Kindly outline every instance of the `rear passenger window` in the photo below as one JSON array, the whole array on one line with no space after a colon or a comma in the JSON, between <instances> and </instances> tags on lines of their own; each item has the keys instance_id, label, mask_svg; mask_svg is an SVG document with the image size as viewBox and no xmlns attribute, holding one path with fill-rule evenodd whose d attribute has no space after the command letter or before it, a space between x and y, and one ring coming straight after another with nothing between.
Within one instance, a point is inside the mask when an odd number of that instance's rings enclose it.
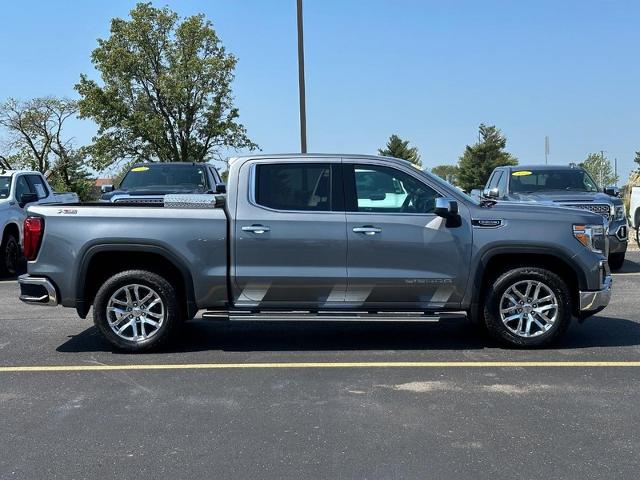
<instances>
[{"instance_id":1,"label":"rear passenger window","mask_svg":"<svg viewBox=\"0 0 640 480\"><path fill-rule=\"evenodd\" d=\"M255 201L260 205L278 210L317 211L331 211L331 171L330 164L308 163L287 163L285 164L257 164L256 169L256 180Z\"/></svg>"},{"instance_id":2,"label":"rear passenger window","mask_svg":"<svg viewBox=\"0 0 640 480\"><path fill-rule=\"evenodd\" d=\"M31 191L37 194L39 199L43 199L43 198L47 197L48 193L47 189L41 177L37 175L26 175L27 179L31 187Z\"/></svg>"}]
</instances>

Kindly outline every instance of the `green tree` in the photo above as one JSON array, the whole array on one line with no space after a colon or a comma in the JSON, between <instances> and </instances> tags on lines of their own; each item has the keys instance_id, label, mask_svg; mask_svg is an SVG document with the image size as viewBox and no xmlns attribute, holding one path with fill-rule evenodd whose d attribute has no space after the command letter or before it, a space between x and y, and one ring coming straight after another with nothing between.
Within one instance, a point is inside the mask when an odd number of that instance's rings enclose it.
<instances>
[{"instance_id":1,"label":"green tree","mask_svg":"<svg viewBox=\"0 0 640 480\"><path fill-rule=\"evenodd\" d=\"M98 39L98 47L92 52L92 63L101 76L101 84L82 75L76 89L82 98L79 103L81 117L93 119L99 126L91 148L94 168L103 168L121 159L171 161L206 161L217 155L221 148L258 148L247 136L245 127L238 122L238 109L234 106L231 88L237 58L226 52L210 22L201 14L182 19L167 7L161 9L155 8L149 3L139 3L130 11L130 20L112 19L109 39Z\"/></svg>"},{"instance_id":2,"label":"green tree","mask_svg":"<svg viewBox=\"0 0 640 480\"><path fill-rule=\"evenodd\" d=\"M638 165L638 170L640 170L640 151L636 151L635 154L634 158L634 162Z\"/></svg>"},{"instance_id":3,"label":"green tree","mask_svg":"<svg viewBox=\"0 0 640 480\"><path fill-rule=\"evenodd\" d=\"M84 149L77 148L72 138L66 136L64 130L67 121L78 114L78 106L76 101L57 97L41 97L24 101L9 99L0 106L0 125L6 132L5 146L10 153L4 157L2 163L8 168L24 168L38 171L46 175L55 189L75 191L83 200L88 198L93 185L89 172L85 169L86 155Z\"/></svg>"},{"instance_id":4,"label":"green tree","mask_svg":"<svg viewBox=\"0 0 640 480\"><path fill-rule=\"evenodd\" d=\"M458 166L454 165L439 165L432 168L431 171L434 174L451 183L455 183L457 181L457 177L459 172Z\"/></svg>"},{"instance_id":5,"label":"green tree","mask_svg":"<svg viewBox=\"0 0 640 480\"><path fill-rule=\"evenodd\" d=\"M378 150L379 155L392 157L407 160L416 166L421 168L422 164L417 147L409 147L409 141L403 140L397 135L394 134L390 136L385 148Z\"/></svg>"},{"instance_id":6,"label":"green tree","mask_svg":"<svg viewBox=\"0 0 640 480\"><path fill-rule=\"evenodd\" d=\"M602 153L590 153L584 161L578 165L588 171L601 188L603 187L617 184L618 178L615 174L614 169L609 159Z\"/></svg>"},{"instance_id":7,"label":"green tree","mask_svg":"<svg viewBox=\"0 0 640 480\"><path fill-rule=\"evenodd\" d=\"M494 168L507 165L517 165L518 162L516 157L506 151L506 138L497 127L481 124L479 127L479 141L472 145L467 145L463 154L459 159L458 166L459 170L458 175L458 183L466 192L476 188L482 188L485 184Z\"/></svg>"}]
</instances>

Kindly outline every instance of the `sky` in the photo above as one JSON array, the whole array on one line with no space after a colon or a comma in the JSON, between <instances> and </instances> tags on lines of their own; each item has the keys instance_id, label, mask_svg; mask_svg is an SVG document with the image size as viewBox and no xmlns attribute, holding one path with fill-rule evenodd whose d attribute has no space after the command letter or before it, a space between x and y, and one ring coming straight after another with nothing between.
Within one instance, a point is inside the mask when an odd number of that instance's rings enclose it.
<instances>
[{"instance_id":1,"label":"sky","mask_svg":"<svg viewBox=\"0 0 640 480\"><path fill-rule=\"evenodd\" d=\"M494 124L508 137L507 149L524 164L544 163L544 136L550 137L550 164L581 162L589 153L603 151L612 160L617 157L622 184L633 167L634 152L640 149L640 27L640 1L516 1L304 0L305 55L309 152L375 153L394 132L418 147L425 167L455 163L467 144L476 142L479 123ZM226 48L238 58L233 92L249 136L266 153L295 152L300 148L299 132L295 0L182 0L154 2L155 6L169 6L182 16L203 13L210 19ZM111 17L125 18L136 2L122 0L42 1L3 1L0 6L0 100L12 97L25 99L45 95L76 97L74 86L82 72L98 80L89 57L99 38L108 38ZM81 144L89 143L96 127L89 120L76 120L66 130Z\"/></svg>"}]
</instances>

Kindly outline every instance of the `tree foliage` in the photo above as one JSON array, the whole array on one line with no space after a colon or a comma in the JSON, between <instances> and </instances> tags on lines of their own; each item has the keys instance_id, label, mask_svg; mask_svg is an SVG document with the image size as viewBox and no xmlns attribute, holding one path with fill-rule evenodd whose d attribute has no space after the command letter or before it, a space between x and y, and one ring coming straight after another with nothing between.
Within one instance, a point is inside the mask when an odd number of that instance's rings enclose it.
<instances>
[{"instance_id":1,"label":"tree foliage","mask_svg":"<svg viewBox=\"0 0 640 480\"><path fill-rule=\"evenodd\" d=\"M439 165L431 169L432 173L447 181L451 183L455 183L457 181L457 177L459 172L459 167L455 165L448 165Z\"/></svg>"},{"instance_id":2,"label":"tree foliage","mask_svg":"<svg viewBox=\"0 0 640 480\"><path fill-rule=\"evenodd\" d=\"M422 164L417 147L409 147L409 140L403 140L397 135L394 134L390 136L385 148L378 150L379 155L392 157L407 160L416 166L421 168Z\"/></svg>"},{"instance_id":3,"label":"tree foliage","mask_svg":"<svg viewBox=\"0 0 640 480\"><path fill-rule=\"evenodd\" d=\"M458 175L458 184L466 191L484 187L492 171L498 166L513 165L517 165L517 158L505 150L507 141L506 138L498 128L481 124L479 127L479 141L472 145L467 145L463 154L459 159L458 166L459 170Z\"/></svg>"},{"instance_id":4,"label":"tree foliage","mask_svg":"<svg viewBox=\"0 0 640 480\"><path fill-rule=\"evenodd\" d=\"M635 154L634 159L634 161L637 165L637 167L640 171L640 151L636 151Z\"/></svg>"},{"instance_id":5,"label":"tree foliage","mask_svg":"<svg viewBox=\"0 0 640 480\"><path fill-rule=\"evenodd\" d=\"M590 153L585 160L578 165L588 171L601 188L603 187L617 184L618 178L615 174L615 172L610 160L604 154L598 153Z\"/></svg>"},{"instance_id":6,"label":"tree foliage","mask_svg":"<svg viewBox=\"0 0 640 480\"><path fill-rule=\"evenodd\" d=\"M24 168L37 171L47 175L55 189L76 191L85 199L93 184L88 173L84 167L85 159L85 151L76 147L73 138L66 136L64 130L66 122L77 114L79 108L74 100L52 97L41 97L25 101L9 99L0 106L0 125L6 133L5 148L9 153L1 158L3 165L8 168Z\"/></svg>"},{"instance_id":7,"label":"tree foliage","mask_svg":"<svg viewBox=\"0 0 640 480\"><path fill-rule=\"evenodd\" d=\"M95 167L102 168L120 159L172 161L206 161L213 157L224 147L253 149L258 147L247 137L245 127L238 122L238 109L234 106L231 88L236 58L225 50L210 22L200 14L180 20L177 14L168 8L155 8L149 3L138 3L130 13L130 19L112 19L109 39L98 39L98 47L92 52L92 61L101 76L101 84L82 75L76 89L82 97L79 103L81 116L92 119L99 125L91 150Z\"/></svg>"}]
</instances>

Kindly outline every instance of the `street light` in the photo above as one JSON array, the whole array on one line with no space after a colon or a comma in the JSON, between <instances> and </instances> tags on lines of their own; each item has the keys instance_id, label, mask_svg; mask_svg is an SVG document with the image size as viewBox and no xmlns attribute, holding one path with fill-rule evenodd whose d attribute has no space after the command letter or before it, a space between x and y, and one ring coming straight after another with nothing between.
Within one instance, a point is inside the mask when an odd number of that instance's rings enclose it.
<instances>
[{"instance_id":1,"label":"street light","mask_svg":"<svg viewBox=\"0 0 640 480\"><path fill-rule=\"evenodd\" d=\"M306 122L306 110L305 87L304 60L303 26L302 0L297 0L297 22L298 44L298 64L299 96L300 118L300 131L301 153L307 153Z\"/></svg>"}]
</instances>

